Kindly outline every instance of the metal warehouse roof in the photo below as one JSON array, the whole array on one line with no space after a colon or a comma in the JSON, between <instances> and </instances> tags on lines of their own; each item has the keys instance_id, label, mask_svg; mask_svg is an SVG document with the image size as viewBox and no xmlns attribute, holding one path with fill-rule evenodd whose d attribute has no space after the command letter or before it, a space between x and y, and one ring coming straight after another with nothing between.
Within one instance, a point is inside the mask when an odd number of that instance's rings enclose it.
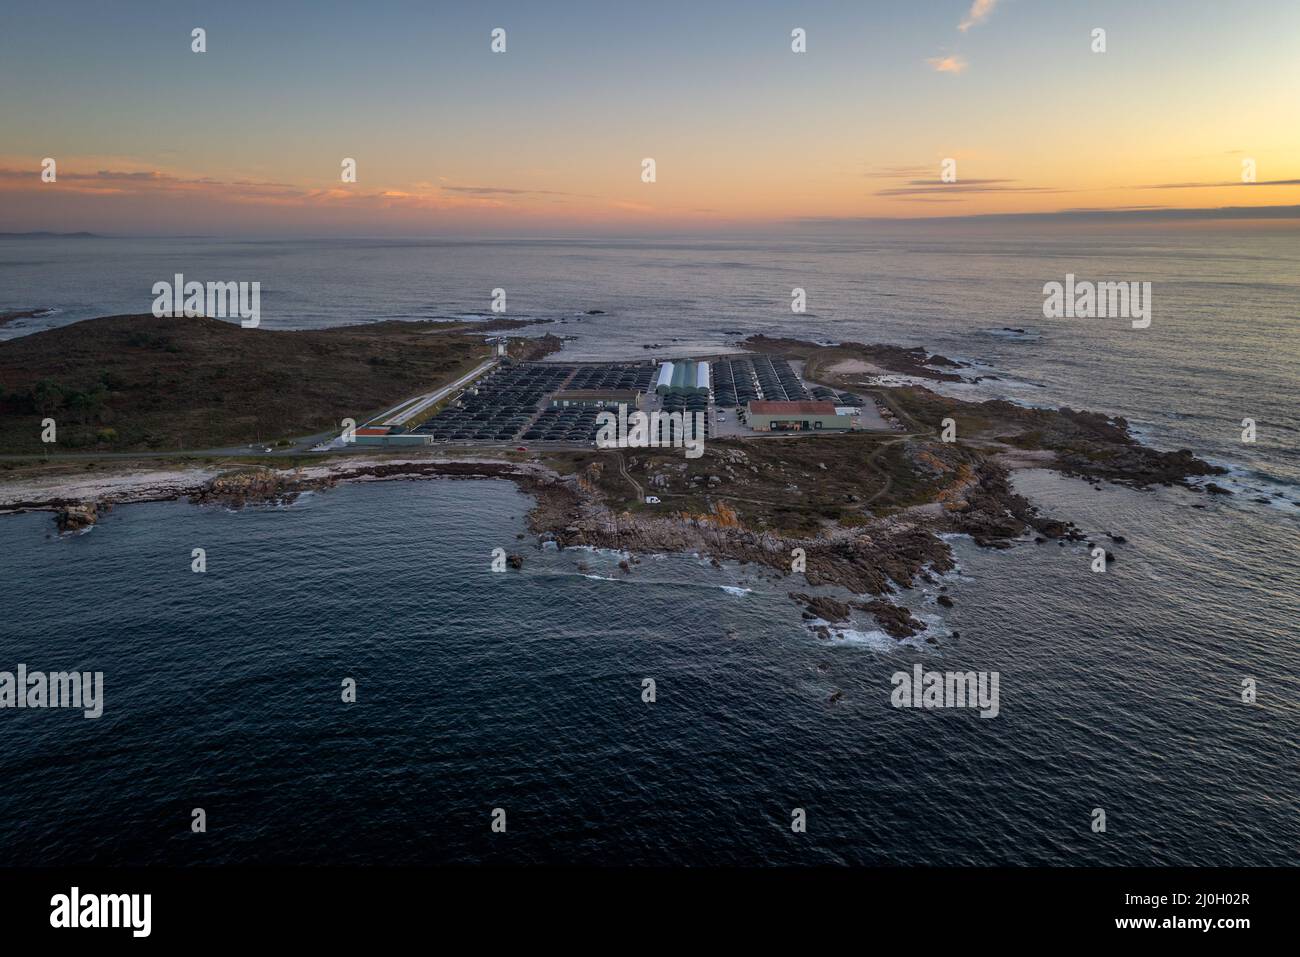
<instances>
[{"instance_id":1,"label":"metal warehouse roof","mask_svg":"<svg viewBox=\"0 0 1300 957\"><path fill-rule=\"evenodd\" d=\"M832 416L836 415L835 405L828 401L756 401L749 402L749 410L751 414L768 415L821 415Z\"/></svg>"}]
</instances>

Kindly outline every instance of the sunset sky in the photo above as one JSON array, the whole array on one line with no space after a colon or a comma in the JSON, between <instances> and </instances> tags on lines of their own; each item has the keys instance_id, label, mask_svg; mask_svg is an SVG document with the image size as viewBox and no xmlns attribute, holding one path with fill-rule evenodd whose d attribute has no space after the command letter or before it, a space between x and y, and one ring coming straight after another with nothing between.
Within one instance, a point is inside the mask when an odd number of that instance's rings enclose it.
<instances>
[{"instance_id":1,"label":"sunset sky","mask_svg":"<svg viewBox=\"0 0 1300 957\"><path fill-rule=\"evenodd\" d=\"M718 229L807 220L940 217L1131 208L1283 207L1300 204L1300 4L1294 0L1069 2L1041 0L896 0L889 2L706 2L248 3L6 3L0 40L0 229L172 234L409 235ZM192 28L207 29L207 53L191 53ZM357 160L357 183L339 181L344 157ZM956 159L957 183L939 182L943 159ZM57 182L40 181L45 156L57 160ZM790 51L794 28L807 31L807 53ZM492 53L490 32L507 31L507 52ZM641 162L655 159L657 182L642 183ZM1092 30L1105 28L1107 52L1093 53ZM1242 183L1244 159L1254 159L1257 183Z\"/></svg>"}]
</instances>

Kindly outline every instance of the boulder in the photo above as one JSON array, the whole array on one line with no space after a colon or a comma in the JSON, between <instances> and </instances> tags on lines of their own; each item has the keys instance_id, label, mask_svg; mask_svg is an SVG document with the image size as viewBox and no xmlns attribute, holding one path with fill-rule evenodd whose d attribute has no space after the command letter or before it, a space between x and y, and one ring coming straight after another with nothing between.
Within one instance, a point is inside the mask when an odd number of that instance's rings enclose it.
<instances>
[{"instance_id":1,"label":"boulder","mask_svg":"<svg viewBox=\"0 0 1300 957\"><path fill-rule=\"evenodd\" d=\"M926 625L912 616L909 610L881 599L873 599L872 601L861 603L854 603L853 607L871 613L882 629L896 639L906 638L925 630Z\"/></svg>"},{"instance_id":2,"label":"boulder","mask_svg":"<svg viewBox=\"0 0 1300 957\"><path fill-rule=\"evenodd\" d=\"M805 605L809 611L815 616L829 622L840 622L848 620L850 613L850 607L848 603L826 596L814 596L804 593L790 592L789 597Z\"/></svg>"},{"instance_id":3,"label":"boulder","mask_svg":"<svg viewBox=\"0 0 1300 957\"><path fill-rule=\"evenodd\" d=\"M98 515L98 509L95 503L80 505L70 505L60 508L56 513L55 518L58 529L60 533L80 531L97 523Z\"/></svg>"}]
</instances>

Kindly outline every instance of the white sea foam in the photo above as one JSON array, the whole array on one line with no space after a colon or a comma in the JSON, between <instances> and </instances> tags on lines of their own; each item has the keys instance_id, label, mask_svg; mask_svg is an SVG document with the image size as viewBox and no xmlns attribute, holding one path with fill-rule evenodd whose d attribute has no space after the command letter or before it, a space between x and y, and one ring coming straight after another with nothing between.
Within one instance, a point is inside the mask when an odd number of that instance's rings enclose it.
<instances>
[{"instance_id":1,"label":"white sea foam","mask_svg":"<svg viewBox=\"0 0 1300 957\"><path fill-rule=\"evenodd\" d=\"M899 642L881 630L860 630L849 628L831 629L830 644L837 645L859 646L881 651L887 651L895 649Z\"/></svg>"},{"instance_id":2,"label":"white sea foam","mask_svg":"<svg viewBox=\"0 0 1300 957\"><path fill-rule=\"evenodd\" d=\"M1211 482L1227 489L1234 494L1225 502L1252 507L1267 507L1289 514L1300 513L1300 493L1293 484L1262 473L1251 467L1215 461L1207 458L1213 464L1222 465L1228 469L1228 475L1212 476L1192 480L1194 484L1202 487ZM1267 498L1268 502L1256 501L1261 498Z\"/></svg>"},{"instance_id":3,"label":"white sea foam","mask_svg":"<svg viewBox=\"0 0 1300 957\"><path fill-rule=\"evenodd\" d=\"M863 629L833 624L817 617L806 622L806 626L818 641L825 641L834 646L844 646L868 648L875 651L893 651L902 646L913 648L924 648L924 638L931 632L927 631L911 638L896 639L879 629ZM818 626L826 627L830 639L823 639L815 634Z\"/></svg>"}]
</instances>

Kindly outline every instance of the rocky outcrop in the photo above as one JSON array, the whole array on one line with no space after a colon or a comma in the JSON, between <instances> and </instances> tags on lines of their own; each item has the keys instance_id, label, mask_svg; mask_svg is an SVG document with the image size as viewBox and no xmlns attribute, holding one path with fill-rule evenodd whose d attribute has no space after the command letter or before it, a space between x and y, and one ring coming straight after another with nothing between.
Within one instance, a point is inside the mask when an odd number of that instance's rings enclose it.
<instances>
[{"instance_id":1,"label":"rocky outcrop","mask_svg":"<svg viewBox=\"0 0 1300 957\"><path fill-rule=\"evenodd\" d=\"M965 364L940 355L927 353L924 349L884 344L867 344L855 342L843 342L837 348L842 351L856 354L872 364L889 372L940 381L963 381L963 376L954 373L939 371L933 367L952 369L966 368ZM775 338L759 334L748 337L743 344L759 351L780 354L797 354L808 351L809 347L816 348L816 344L804 342L803 340Z\"/></svg>"},{"instance_id":2,"label":"rocky outcrop","mask_svg":"<svg viewBox=\"0 0 1300 957\"><path fill-rule=\"evenodd\" d=\"M745 527L730 509L720 508L706 515L631 514L607 509L592 484L580 476L520 478L537 500L528 517L530 529L563 547L590 546L635 552L689 552L746 563L757 563L790 575L795 548L804 551L804 577L811 586L840 586L861 595L879 596L868 602L852 603L824 595L792 591L789 596L806 607L806 616L835 624L849 621L853 607L870 613L888 634L901 639L920 633L926 626L907 611L882 597L896 588L911 588L916 578L932 570L941 574L955 567L949 546L921 521L896 517L878 520L871 525L817 538L789 538L770 531L758 532ZM987 490L987 500L970 511L968 522L983 511L1005 508L1011 489L994 481ZM1010 518L987 526L986 540L1023 534L1025 522ZM1016 510L1036 520L1027 501L1020 499ZM819 624L813 630L823 637L830 637L830 630ZM991 478L1005 480L1005 472Z\"/></svg>"},{"instance_id":3,"label":"rocky outcrop","mask_svg":"<svg viewBox=\"0 0 1300 957\"><path fill-rule=\"evenodd\" d=\"M825 621L833 623L843 622L849 619L851 609L848 603L826 596L813 596L805 593L791 592L788 597L805 605L809 613Z\"/></svg>"},{"instance_id":4,"label":"rocky outcrop","mask_svg":"<svg viewBox=\"0 0 1300 957\"><path fill-rule=\"evenodd\" d=\"M981 404L982 408L997 415L1019 420L1030 429L1018 438L1020 447L1051 450L1056 456L1056 468L1066 474L1093 480L1105 480L1137 487L1161 484L1186 484L1191 477L1222 474L1226 471L1197 458L1191 450L1162 451L1145 446L1133 437L1128 422L1122 417L1064 407L1057 409L1024 409L999 400Z\"/></svg>"},{"instance_id":5,"label":"rocky outcrop","mask_svg":"<svg viewBox=\"0 0 1300 957\"><path fill-rule=\"evenodd\" d=\"M58 509L55 515L56 523L59 533L78 532L96 524L99 517L99 507L94 503L87 504L72 504L64 506Z\"/></svg>"},{"instance_id":6,"label":"rocky outcrop","mask_svg":"<svg viewBox=\"0 0 1300 957\"><path fill-rule=\"evenodd\" d=\"M561 547L588 546L642 553L693 552L713 558L761 564L785 574L791 573L795 548L804 551L804 574L810 586L837 585L860 594L882 595L893 587L910 587L916 576L929 566L942 573L954 568L950 550L940 538L918 522L902 519L887 519L845 535L810 538L788 537L773 531L749 530L721 503L708 515L621 513L606 507L589 485L574 477L522 481L538 502L527 517L532 532L549 535Z\"/></svg>"},{"instance_id":7,"label":"rocky outcrop","mask_svg":"<svg viewBox=\"0 0 1300 957\"><path fill-rule=\"evenodd\" d=\"M868 602L854 603L853 607L871 613L877 622L886 633L897 639L910 637L924 630L926 625L914 617L908 609L880 599L874 599Z\"/></svg>"},{"instance_id":8,"label":"rocky outcrop","mask_svg":"<svg viewBox=\"0 0 1300 957\"><path fill-rule=\"evenodd\" d=\"M201 504L223 504L233 508L241 508L249 504L280 504L292 502L300 493L299 476L292 472L283 472L268 468L258 468L250 470L219 475L206 483L191 496L191 501Z\"/></svg>"},{"instance_id":9,"label":"rocky outcrop","mask_svg":"<svg viewBox=\"0 0 1300 957\"><path fill-rule=\"evenodd\" d=\"M887 520L847 537L793 543L805 548L807 555L806 579L813 585L839 585L860 594L884 595L892 586L910 589L915 578L927 567L942 573L954 568L950 547L932 532L921 525L901 520Z\"/></svg>"},{"instance_id":10,"label":"rocky outcrop","mask_svg":"<svg viewBox=\"0 0 1300 957\"><path fill-rule=\"evenodd\" d=\"M220 504L236 508L248 505L291 503L304 491L333 487L342 481L357 481L429 477L474 478L516 477L519 469L510 463L482 462L407 462L369 464L326 474L309 475L300 470L278 470L262 467L226 473L215 477L189 493L190 500L198 504Z\"/></svg>"},{"instance_id":11,"label":"rocky outcrop","mask_svg":"<svg viewBox=\"0 0 1300 957\"><path fill-rule=\"evenodd\" d=\"M788 596L808 608L803 617L823 620L832 624L847 622L854 608L869 613L886 633L897 639L907 638L925 630L926 625L914 617L909 610L880 598L865 602L844 602L828 596L818 596L792 591ZM830 633L824 624L814 626L814 632L828 638Z\"/></svg>"},{"instance_id":12,"label":"rocky outcrop","mask_svg":"<svg viewBox=\"0 0 1300 957\"><path fill-rule=\"evenodd\" d=\"M6 311L0 311L0 326L3 326L11 322L27 318L42 318L50 314L52 310L48 308L37 308L33 309L29 309Z\"/></svg>"},{"instance_id":13,"label":"rocky outcrop","mask_svg":"<svg viewBox=\"0 0 1300 957\"><path fill-rule=\"evenodd\" d=\"M1068 541L1082 541L1084 537L1073 524L1045 517L1023 496L1014 491L1006 468L990 460L983 460L975 468L976 481L966 490L963 500L950 504L948 520L952 530L969 534L977 544L987 547L1005 547L1031 530L1037 531L1042 537Z\"/></svg>"}]
</instances>

